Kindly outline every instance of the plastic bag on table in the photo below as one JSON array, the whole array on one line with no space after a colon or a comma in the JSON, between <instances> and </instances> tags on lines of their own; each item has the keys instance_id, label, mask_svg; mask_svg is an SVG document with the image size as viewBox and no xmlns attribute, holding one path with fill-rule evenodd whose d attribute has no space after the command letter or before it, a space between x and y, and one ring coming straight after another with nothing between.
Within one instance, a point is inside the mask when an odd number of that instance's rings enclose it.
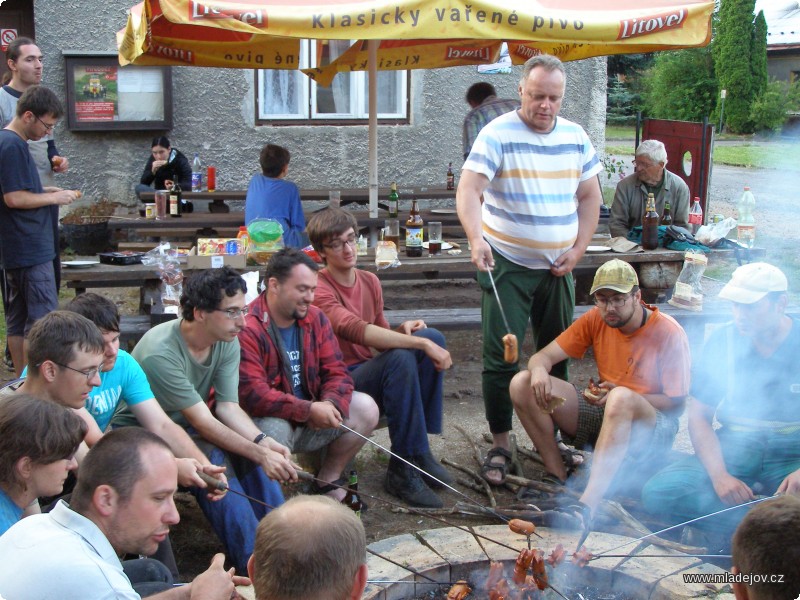
<instances>
[{"instance_id":1,"label":"plastic bag on table","mask_svg":"<svg viewBox=\"0 0 800 600\"><path fill-rule=\"evenodd\" d=\"M258 218L251 221L247 228L250 241L247 252L247 264L252 265L266 265L272 255L273 254L284 247L283 234L283 229L279 222L273 219Z\"/></svg>"},{"instance_id":2,"label":"plastic bag on table","mask_svg":"<svg viewBox=\"0 0 800 600\"><path fill-rule=\"evenodd\" d=\"M667 302L674 306L700 312L702 311L703 299L701 280L709 259L702 253L686 252L683 267L675 284L673 295Z\"/></svg>"},{"instance_id":3,"label":"plastic bag on table","mask_svg":"<svg viewBox=\"0 0 800 600\"><path fill-rule=\"evenodd\" d=\"M165 242L145 254L142 259L143 264L155 267L161 281L161 301L165 313L179 314L180 299L182 292L182 282L184 277L180 265L177 249L172 249L169 243Z\"/></svg>"},{"instance_id":4,"label":"plastic bag on table","mask_svg":"<svg viewBox=\"0 0 800 600\"><path fill-rule=\"evenodd\" d=\"M375 259L375 265L378 270L400 266L400 262L398 258L398 253L396 245L393 241L379 241L376 246Z\"/></svg>"},{"instance_id":5,"label":"plastic bag on table","mask_svg":"<svg viewBox=\"0 0 800 600\"><path fill-rule=\"evenodd\" d=\"M735 218L729 217L715 223L713 223L700 227L694 237L701 243L710 247L714 247L719 244L722 239L726 238L729 232L738 226Z\"/></svg>"}]
</instances>

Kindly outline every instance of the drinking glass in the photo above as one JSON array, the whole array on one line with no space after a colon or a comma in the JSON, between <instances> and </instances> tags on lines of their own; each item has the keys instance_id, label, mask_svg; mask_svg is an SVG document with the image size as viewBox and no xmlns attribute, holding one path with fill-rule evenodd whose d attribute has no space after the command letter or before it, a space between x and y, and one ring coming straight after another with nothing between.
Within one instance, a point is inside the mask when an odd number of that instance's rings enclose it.
<instances>
[{"instance_id":1,"label":"drinking glass","mask_svg":"<svg viewBox=\"0 0 800 600\"><path fill-rule=\"evenodd\" d=\"M428 237L429 239L428 244L429 256L437 255L441 253L442 239L442 223L433 221L428 223Z\"/></svg>"},{"instance_id":2,"label":"drinking glass","mask_svg":"<svg viewBox=\"0 0 800 600\"><path fill-rule=\"evenodd\" d=\"M166 190L159 190L155 192L156 218L158 220L166 219L167 215L167 208L169 192Z\"/></svg>"},{"instance_id":3,"label":"drinking glass","mask_svg":"<svg viewBox=\"0 0 800 600\"><path fill-rule=\"evenodd\" d=\"M385 219L384 237L384 241L390 241L394 243L395 247L399 249L399 219Z\"/></svg>"},{"instance_id":4,"label":"drinking glass","mask_svg":"<svg viewBox=\"0 0 800 600\"><path fill-rule=\"evenodd\" d=\"M329 206L332 207L339 208L341 203L341 192L338 190L329 190Z\"/></svg>"}]
</instances>

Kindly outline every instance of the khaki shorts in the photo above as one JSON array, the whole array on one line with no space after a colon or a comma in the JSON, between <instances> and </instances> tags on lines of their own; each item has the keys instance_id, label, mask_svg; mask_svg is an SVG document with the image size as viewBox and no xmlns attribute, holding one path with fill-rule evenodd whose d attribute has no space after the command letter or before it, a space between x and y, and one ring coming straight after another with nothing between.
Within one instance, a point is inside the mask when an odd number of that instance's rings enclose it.
<instances>
[{"instance_id":1,"label":"khaki shorts","mask_svg":"<svg viewBox=\"0 0 800 600\"><path fill-rule=\"evenodd\" d=\"M583 390L575 386L578 399L578 419L576 435L572 438L562 431L563 440L580 450L587 449L586 446L595 447L603 421L604 408L593 405L587 402L583 395ZM678 430L678 420L656 409L656 422L647 448L637 448L636 456L628 454L627 458L637 461L648 460L655 454L661 455L665 451L670 450Z\"/></svg>"},{"instance_id":2,"label":"khaki shorts","mask_svg":"<svg viewBox=\"0 0 800 600\"><path fill-rule=\"evenodd\" d=\"M283 419L266 417L252 419L260 430L279 443L285 446L293 453L313 452L330 444L346 431L341 428L333 428L316 430L303 426L295 426L290 422Z\"/></svg>"}]
</instances>

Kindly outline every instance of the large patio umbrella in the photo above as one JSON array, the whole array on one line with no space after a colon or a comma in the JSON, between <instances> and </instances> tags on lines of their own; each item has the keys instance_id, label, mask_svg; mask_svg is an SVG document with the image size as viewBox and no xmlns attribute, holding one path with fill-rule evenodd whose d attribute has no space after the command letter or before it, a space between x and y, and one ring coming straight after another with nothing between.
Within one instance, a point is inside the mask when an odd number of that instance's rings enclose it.
<instances>
[{"instance_id":1,"label":"large patio umbrella","mask_svg":"<svg viewBox=\"0 0 800 600\"><path fill-rule=\"evenodd\" d=\"M249 68L298 69L298 47L290 44L301 39L334 40L361 40L328 66L304 71L324 86L339 71L369 70L369 183L371 216L377 216L377 133L376 74L377 69L406 69L492 63L497 59L501 42L507 39L512 60L518 64L534 54L549 53L567 60L622 53L635 53L706 45L710 40L714 0L607 0L601 7L597 0L540 0L521 3L510 0L325 0L217 0L206 5L197 0L144 0L142 8L133 8L125 28L117 37L121 64L163 64Z\"/></svg>"}]
</instances>

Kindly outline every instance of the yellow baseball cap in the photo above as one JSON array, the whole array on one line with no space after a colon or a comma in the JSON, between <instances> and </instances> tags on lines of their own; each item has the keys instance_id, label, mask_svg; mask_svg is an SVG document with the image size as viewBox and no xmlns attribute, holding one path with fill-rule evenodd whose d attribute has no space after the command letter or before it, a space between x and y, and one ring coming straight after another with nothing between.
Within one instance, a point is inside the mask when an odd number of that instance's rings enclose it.
<instances>
[{"instance_id":1,"label":"yellow baseball cap","mask_svg":"<svg viewBox=\"0 0 800 600\"><path fill-rule=\"evenodd\" d=\"M601 266L596 272L590 292L590 296L600 289L608 289L623 293L627 293L639 284L637 274L631 265L619 259L612 259Z\"/></svg>"}]
</instances>

